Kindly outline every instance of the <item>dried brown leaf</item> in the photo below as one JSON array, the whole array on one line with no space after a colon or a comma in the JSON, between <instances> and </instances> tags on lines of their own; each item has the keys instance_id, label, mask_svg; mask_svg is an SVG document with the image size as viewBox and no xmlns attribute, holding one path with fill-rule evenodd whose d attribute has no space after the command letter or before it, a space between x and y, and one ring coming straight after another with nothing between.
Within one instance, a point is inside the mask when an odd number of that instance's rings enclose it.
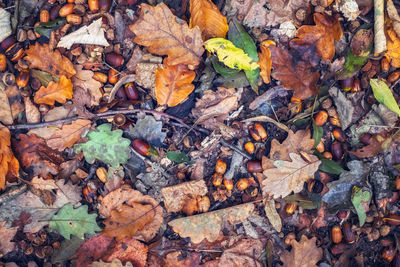
<instances>
[{"instance_id":1,"label":"dried brown leaf","mask_svg":"<svg viewBox=\"0 0 400 267\"><path fill-rule=\"evenodd\" d=\"M46 138L46 144L51 148L62 152L66 148L71 148L81 137L81 135L85 130L90 128L91 124L90 120L79 119L74 121L70 124L66 125L63 125L61 129L56 130L47 140Z\"/></svg>"},{"instance_id":2,"label":"dried brown leaf","mask_svg":"<svg viewBox=\"0 0 400 267\"><path fill-rule=\"evenodd\" d=\"M111 262L115 258L119 259L124 265L129 262L133 264L133 266L138 267L144 267L148 265L146 265L147 259L148 248L149 247L134 239L130 239L126 238L117 243L115 247L105 256L102 259L107 262Z\"/></svg>"},{"instance_id":3,"label":"dried brown leaf","mask_svg":"<svg viewBox=\"0 0 400 267\"><path fill-rule=\"evenodd\" d=\"M301 238L300 242L297 242L295 238L291 240L292 249L290 252L285 250L283 254L280 257L284 267L313 267L317 266L317 262L322 259L323 252L322 248L318 248L316 245L316 237L309 239L304 235Z\"/></svg>"},{"instance_id":4,"label":"dried brown leaf","mask_svg":"<svg viewBox=\"0 0 400 267\"><path fill-rule=\"evenodd\" d=\"M10 105L9 102L9 100L5 92L5 91L0 88L0 122L5 123L3 124L9 125L13 123L13 118Z\"/></svg>"},{"instance_id":5,"label":"dried brown leaf","mask_svg":"<svg viewBox=\"0 0 400 267\"><path fill-rule=\"evenodd\" d=\"M13 153L11 149L10 132L7 128L0 125L0 190L5 190L6 180L10 179L18 176L19 168L19 161L15 158Z\"/></svg>"},{"instance_id":6,"label":"dried brown leaf","mask_svg":"<svg viewBox=\"0 0 400 267\"><path fill-rule=\"evenodd\" d=\"M48 179L46 180L37 176L36 176L30 181L30 185L39 190L48 190L57 189L58 187L55 183L55 181L51 179Z\"/></svg>"},{"instance_id":7,"label":"dried brown leaf","mask_svg":"<svg viewBox=\"0 0 400 267\"><path fill-rule=\"evenodd\" d=\"M78 87L83 89L85 91L90 95L90 105L87 106L90 107L98 105L99 105L100 101L103 96L102 89L102 84L98 81L93 79L93 75L94 75L93 71L83 69L82 65L75 65L76 73L71 79L73 85L75 89Z\"/></svg>"},{"instance_id":8,"label":"dried brown leaf","mask_svg":"<svg viewBox=\"0 0 400 267\"><path fill-rule=\"evenodd\" d=\"M260 45L261 53L258 53L259 57L259 61L258 63L260 67L260 75L265 83L267 84L271 82L271 71L272 65L271 52L268 46L275 45L275 42L274 42L270 40L265 40L267 41L263 41Z\"/></svg>"},{"instance_id":9,"label":"dried brown leaf","mask_svg":"<svg viewBox=\"0 0 400 267\"><path fill-rule=\"evenodd\" d=\"M183 64L197 66L200 62L204 49L202 46L201 32L198 28L190 29L186 23L175 17L167 6L163 2L154 7L147 4L141 4L140 15L139 19L134 24L130 26L131 31L137 35L134 40L137 44L149 47L149 52L159 55L168 55L167 62L171 65Z\"/></svg>"},{"instance_id":10,"label":"dried brown leaf","mask_svg":"<svg viewBox=\"0 0 400 267\"><path fill-rule=\"evenodd\" d=\"M1 235L0 244L0 254L1 252L3 256L4 255L14 250L16 245L16 243L11 241L14 237L18 229L16 228L9 228L5 227L5 223L7 222L0 222L0 237Z\"/></svg>"},{"instance_id":11,"label":"dried brown leaf","mask_svg":"<svg viewBox=\"0 0 400 267\"><path fill-rule=\"evenodd\" d=\"M25 109L26 118L28 123L39 123L41 118L41 115L39 110L32 102L29 97L24 97Z\"/></svg>"},{"instance_id":12,"label":"dried brown leaf","mask_svg":"<svg viewBox=\"0 0 400 267\"><path fill-rule=\"evenodd\" d=\"M47 87L42 86L36 93L34 97L34 102L37 104L41 104L54 105L55 101L60 102L58 103L64 104L67 99L72 99L73 91L73 86L71 80L62 75L58 82L50 82Z\"/></svg>"}]
</instances>

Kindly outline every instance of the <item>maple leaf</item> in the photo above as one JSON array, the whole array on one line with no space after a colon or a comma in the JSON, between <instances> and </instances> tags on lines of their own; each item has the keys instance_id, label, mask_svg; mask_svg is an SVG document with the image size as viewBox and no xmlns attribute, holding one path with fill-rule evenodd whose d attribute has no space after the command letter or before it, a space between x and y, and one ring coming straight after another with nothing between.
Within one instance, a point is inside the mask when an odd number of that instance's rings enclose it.
<instances>
[{"instance_id":1,"label":"maple leaf","mask_svg":"<svg viewBox=\"0 0 400 267\"><path fill-rule=\"evenodd\" d=\"M224 38L228 30L228 26L226 17L221 14L217 7L212 1L208 0L190 0L190 12L191 16L189 26L191 29L197 26L201 29L203 39L205 40L216 37Z\"/></svg>"},{"instance_id":2,"label":"maple leaf","mask_svg":"<svg viewBox=\"0 0 400 267\"><path fill-rule=\"evenodd\" d=\"M194 89L195 87L192 83L195 77L195 72L188 69L185 65L180 64L178 65L170 66L168 65L163 68L162 67L158 68L155 72L156 81L155 88L155 93L158 105L167 105L171 107L179 104L185 100Z\"/></svg>"},{"instance_id":3,"label":"maple leaf","mask_svg":"<svg viewBox=\"0 0 400 267\"><path fill-rule=\"evenodd\" d=\"M153 7L147 4L140 4L140 17L130 28L136 35L134 42L140 45L149 47L149 52L159 55L168 55L168 62L172 65L183 64L197 66L200 62L204 49L202 46L201 32L198 28L190 29L186 23L186 22L180 20L172 14L171 10L163 3Z\"/></svg>"},{"instance_id":4,"label":"maple leaf","mask_svg":"<svg viewBox=\"0 0 400 267\"><path fill-rule=\"evenodd\" d=\"M55 132L46 140L46 144L51 148L62 152L66 148L70 148L80 139L82 134L84 130L90 128L91 122L90 120L79 119L79 120L74 121L70 124L66 125L63 125L61 129L55 130Z\"/></svg>"},{"instance_id":5,"label":"maple leaf","mask_svg":"<svg viewBox=\"0 0 400 267\"><path fill-rule=\"evenodd\" d=\"M272 46L270 48L272 60L272 65L274 68L272 75L273 79L281 80L283 87L288 90L295 90L294 94L293 96L300 99L306 99L318 93L317 83L319 79L319 72L313 72L310 67L306 62L302 61L295 63L293 56L286 50Z\"/></svg>"},{"instance_id":6,"label":"maple leaf","mask_svg":"<svg viewBox=\"0 0 400 267\"><path fill-rule=\"evenodd\" d=\"M261 53L258 53L259 57L259 61L258 63L260 67L261 73L260 71L260 75L265 83L268 84L271 82L271 77L270 79L272 65L271 52L268 46L275 45L275 42L274 42L270 40L265 40L267 41L263 41L260 45Z\"/></svg>"},{"instance_id":7,"label":"maple leaf","mask_svg":"<svg viewBox=\"0 0 400 267\"><path fill-rule=\"evenodd\" d=\"M316 245L316 237L309 239L303 234L299 242L297 242L295 238L291 240L292 249L290 252L286 250L281 254L280 258L284 265L284 267L313 267L317 266L317 262L322 259L323 252L322 248L318 248Z\"/></svg>"},{"instance_id":8,"label":"maple leaf","mask_svg":"<svg viewBox=\"0 0 400 267\"><path fill-rule=\"evenodd\" d=\"M83 70L83 69L82 65L75 65L76 73L71 79L72 82L74 87L74 90L77 90L78 87L81 88L90 95L90 102L89 107L92 106L99 105L100 101L103 96L102 89L102 84L94 79L93 80L93 75L94 75L93 71L87 70Z\"/></svg>"},{"instance_id":9,"label":"maple leaf","mask_svg":"<svg viewBox=\"0 0 400 267\"><path fill-rule=\"evenodd\" d=\"M275 199L281 196L284 197L288 195L292 192L297 193L301 191L305 182L314 176L314 174L318 169L321 162L315 155L307 155L308 159L306 162L299 154L291 153L289 154L291 161L279 160L274 161L275 168L266 169L263 173L266 178L262 181L263 189L263 193Z\"/></svg>"},{"instance_id":10,"label":"maple leaf","mask_svg":"<svg viewBox=\"0 0 400 267\"><path fill-rule=\"evenodd\" d=\"M14 237L16 233L19 230L16 228L9 228L5 227L6 222L0 222L0 237L1 235L0 244L0 254L1 252L3 256L4 255L14 250L16 243L11 241Z\"/></svg>"},{"instance_id":11,"label":"maple leaf","mask_svg":"<svg viewBox=\"0 0 400 267\"><path fill-rule=\"evenodd\" d=\"M25 51L26 55L24 59L30 63L30 68L37 68L43 71L48 72L53 75L59 77L63 75L67 77L67 78L71 78L76 72L70 60L64 56L57 50L52 51L47 44L40 45L38 42L34 45L30 45L28 50Z\"/></svg>"},{"instance_id":12,"label":"maple leaf","mask_svg":"<svg viewBox=\"0 0 400 267\"><path fill-rule=\"evenodd\" d=\"M0 190L4 190L5 188L7 178L10 178L18 176L19 168L19 161L15 158L13 153L10 147L11 143L10 138L10 131L5 127L1 126L0 131Z\"/></svg>"},{"instance_id":13,"label":"maple leaf","mask_svg":"<svg viewBox=\"0 0 400 267\"><path fill-rule=\"evenodd\" d=\"M34 102L37 104L41 104L54 105L55 101L64 104L67 99L71 99L73 94L73 86L71 80L62 75L58 82L50 82L47 87L42 86L36 93L34 97Z\"/></svg>"},{"instance_id":14,"label":"maple leaf","mask_svg":"<svg viewBox=\"0 0 400 267\"><path fill-rule=\"evenodd\" d=\"M296 38L290 41L290 46L296 50L301 54L303 58L308 58L313 64L314 58L314 50L325 60L330 60L335 56L335 51L334 40L339 41L342 35L342 31L340 23L336 18L325 14L318 13L314 13L313 19L314 17L315 26L304 25L299 28L297 33Z\"/></svg>"}]
</instances>

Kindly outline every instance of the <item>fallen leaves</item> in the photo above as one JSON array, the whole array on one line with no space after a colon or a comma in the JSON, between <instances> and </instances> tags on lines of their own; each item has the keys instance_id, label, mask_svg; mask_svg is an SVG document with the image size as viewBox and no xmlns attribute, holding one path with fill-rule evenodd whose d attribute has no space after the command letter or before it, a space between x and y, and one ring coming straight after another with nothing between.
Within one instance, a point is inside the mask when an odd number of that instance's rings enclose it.
<instances>
[{"instance_id":1,"label":"fallen leaves","mask_svg":"<svg viewBox=\"0 0 400 267\"><path fill-rule=\"evenodd\" d=\"M339 41L342 35L342 31L340 23L335 17L330 16L326 14L319 13L315 13L314 18L315 26L305 25L301 26L298 30L296 38L290 41L290 46L299 52L302 56L308 58L312 64L314 51L315 51L325 60L331 60L335 54L335 50L334 41Z\"/></svg>"},{"instance_id":2,"label":"fallen leaves","mask_svg":"<svg viewBox=\"0 0 400 267\"><path fill-rule=\"evenodd\" d=\"M78 87L85 91L90 97L90 102L89 107L97 105L99 105L100 101L103 96L102 89L102 84L98 81L94 80L93 77L94 73L92 71L88 70L83 70L83 69L82 65L76 65L75 67L76 71L76 75L75 75L71 78L74 88L76 91Z\"/></svg>"},{"instance_id":3,"label":"fallen leaves","mask_svg":"<svg viewBox=\"0 0 400 267\"><path fill-rule=\"evenodd\" d=\"M156 81L155 88L155 93L158 105L166 105L170 107L176 106L185 100L194 89L195 87L192 83L195 77L195 72L188 69L185 65L180 64L178 65L167 65L163 67L158 68L155 72Z\"/></svg>"},{"instance_id":4,"label":"fallen leaves","mask_svg":"<svg viewBox=\"0 0 400 267\"><path fill-rule=\"evenodd\" d=\"M387 50L385 53L385 57L389 60L391 65L396 68L400 68L400 39L396 34L396 33L392 27L390 27L386 29L387 43Z\"/></svg>"},{"instance_id":5,"label":"fallen leaves","mask_svg":"<svg viewBox=\"0 0 400 267\"><path fill-rule=\"evenodd\" d=\"M283 254L282 254L280 258L283 263L283 267L315 267L318 261L322 258L323 252L322 248L318 248L316 245L316 237L309 239L303 234L299 242L296 241L296 239L292 239L290 242L292 246L292 250L290 252L285 250Z\"/></svg>"},{"instance_id":6,"label":"fallen leaves","mask_svg":"<svg viewBox=\"0 0 400 267\"><path fill-rule=\"evenodd\" d=\"M5 227L5 223L7 222L0 222L0 237L1 235L0 244L0 252L3 256L4 255L14 250L16 243L11 241L14 237L18 229L16 228L9 228Z\"/></svg>"},{"instance_id":7,"label":"fallen leaves","mask_svg":"<svg viewBox=\"0 0 400 267\"><path fill-rule=\"evenodd\" d=\"M43 71L45 71L55 76L60 77L64 75L68 78L71 78L76 72L70 60L64 56L57 50L52 51L48 44L40 45L38 41L35 45L31 45L28 50L25 51L26 55L24 59L30 63L30 68L37 68Z\"/></svg>"},{"instance_id":8,"label":"fallen leaves","mask_svg":"<svg viewBox=\"0 0 400 267\"><path fill-rule=\"evenodd\" d=\"M19 168L19 161L15 158L13 153L11 149L10 132L7 128L0 125L0 190L4 190L5 188L7 177L13 177L18 176Z\"/></svg>"},{"instance_id":9,"label":"fallen leaves","mask_svg":"<svg viewBox=\"0 0 400 267\"><path fill-rule=\"evenodd\" d=\"M190 12L191 16L189 25L191 29L197 26L201 29L203 39L206 40L216 37L224 38L228 30L227 18L223 16L215 5L211 0L190 0Z\"/></svg>"},{"instance_id":10,"label":"fallen leaves","mask_svg":"<svg viewBox=\"0 0 400 267\"><path fill-rule=\"evenodd\" d=\"M141 4L140 15L139 19L134 24L130 26L131 31L136 34L134 41L137 44L149 47L149 52L159 55L168 55L167 61L171 65L184 64L197 66L200 62L204 49L202 46L201 32L198 28L190 29L186 23L178 20L164 3L163 3L153 7L147 4Z\"/></svg>"},{"instance_id":11,"label":"fallen leaves","mask_svg":"<svg viewBox=\"0 0 400 267\"><path fill-rule=\"evenodd\" d=\"M310 66L305 61L296 62L293 56L286 50L272 46L270 47L272 60L272 65L274 69L272 76L274 79L281 80L283 87L288 90L295 90L293 96L300 99L306 99L318 93L317 83L320 76L318 72L313 72Z\"/></svg>"},{"instance_id":12,"label":"fallen leaves","mask_svg":"<svg viewBox=\"0 0 400 267\"><path fill-rule=\"evenodd\" d=\"M34 102L37 104L41 104L54 105L55 101L56 101L62 104L66 103L66 99L72 99L73 91L73 85L71 80L62 75L58 82L50 82L47 87L42 86L36 93L34 97Z\"/></svg>"},{"instance_id":13,"label":"fallen leaves","mask_svg":"<svg viewBox=\"0 0 400 267\"><path fill-rule=\"evenodd\" d=\"M120 240L126 237L134 238L148 242L155 236L163 221L162 214L162 209L157 202L149 196L144 196L138 191L132 189L128 186L122 186L122 187L113 191L104 197L99 212L103 216L107 219L104 221L105 227L102 233L107 236L114 237Z\"/></svg>"},{"instance_id":14,"label":"fallen leaves","mask_svg":"<svg viewBox=\"0 0 400 267\"><path fill-rule=\"evenodd\" d=\"M267 41L263 41L260 45L261 53L257 54L259 55L259 60L258 64L259 64L261 70L260 75L265 83L268 84L271 82L271 77L270 79L272 65L271 52L268 46L275 45L275 42L274 42L270 40L265 40Z\"/></svg>"}]
</instances>

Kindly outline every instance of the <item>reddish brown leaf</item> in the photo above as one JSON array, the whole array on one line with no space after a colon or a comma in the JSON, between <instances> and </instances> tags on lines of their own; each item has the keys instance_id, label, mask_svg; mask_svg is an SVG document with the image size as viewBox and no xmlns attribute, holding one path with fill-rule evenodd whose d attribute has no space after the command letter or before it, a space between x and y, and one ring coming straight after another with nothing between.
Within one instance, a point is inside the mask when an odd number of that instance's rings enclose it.
<instances>
[{"instance_id":1,"label":"reddish brown leaf","mask_svg":"<svg viewBox=\"0 0 400 267\"><path fill-rule=\"evenodd\" d=\"M170 66L168 65L163 68L158 68L155 72L156 81L155 88L155 94L159 105L167 105L171 107L179 104L184 101L195 88L192 82L195 77L195 72L188 69L185 65L179 64L180 65Z\"/></svg>"},{"instance_id":2,"label":"reddish brown leaf","mask_svg":"<svg viewBox=\"0 0 400 267\"><path fill-rule=\"evenodd\" d=\"M0 129L0 190L4 190L5 188L7 178L18 176L19 166L19 162L14 156L12 151L10 147L11 144L10 139L10 131L5 126Z\"/></svg>"},{"instance_id":3,"label":"reddish brown leaf","mask_svg":"<svg viewBox=\"0 0 400 267\"><path fill-rule=\"evenodd\" d=\"M259 57L259 61L258 63L260 67L260 75L266 84L270 83L271 79L270 77L271 73L272 63L271 56L271 52L268 46L275 45L275 42L270 40L265 40L267 41L263 41L260 45L261 53L258 53Z\"/></svg>"},{"instance_id":4,"label":"reddish brown leaf","mask_svg":"<svg viewBox=\"0 0 400 267\"><path fill-rule=\"evenodd\" d=\"M0 237L1 235L0 244L0 254L1 252L3 256L4 255L14 250L16 243L11 241L14 237L17 231L17 228L15 228L11 229L4 226L6 222L0 222Z\"/></svg>"},{"instance_id":5,"label":"reddish brown leaf","mask_svg":"<svg viewBox=\"0 0 400 267\"><path fill-rule=\"evenodd\" d=\"M28 50L26 50L26 56L23 58L30 63L30 68L37 68L44 71L48 72L55 76L59 77L63 75L67 77L67 78L71 78L76 72L71 61L60 53L57 49L53 51L50 49L48 44L40 45L38 41L35 45L30 45Z\"/></svg>"},{"instance_id":6,"label":"reddish brown leaf","mask_svg":"<svg viewBox=\"0 0 400 267\"><path fill-rule=\"evenodd\" d=\"M84 243L80 247L76 252L77 262L76 260L77 267L85 267L89 265L89 264L102 258L111 248L115 246L116 241L112 238L101 235L95 236L91 238Z\"/></svg>"},{"instance_id":7,"label":"reddish brown leaf","mask_svg":"<svg viewBox=\"0 0 400 267\"><path fill-rule=\"evenodd\" d=\"M73 94L73 86L71 80L62 75L59 81L55 82L51 81L46 88L43 86L37 91L34 97L34 102L37 104L41 104L54 105L55 101L64 104L66 101L66 99L71 99Z\"/></svg>"},{"instance_id":8,"label":"reddish brown leaf","mask_svg":"<svg viewBox=\"0 0 400 267\"><path fill-rule=\"evenodd\" d=\"M302 58L306 58L311 61L312 64L315 64L315 51L321 57L325 60L330 60L335 56L335 51L334 40L339 41L342 35L342 31L341 26L339 22L336 17L333 17L326 14L319 13L315 13L314 18L315 26L306 25L302 26L298 29L297 38L290 41L290 46L298 51L302 56Z\"/></svg>"},{"instance_id":9,"label":"reddish brown leaf","mask_svg":"<svg viewBox=\"0 0 400 267\"><path fill-rule=\"evenodd\" d=\"M305 61L296 62L291 54L286 50L272 46L271 47L272 65L274 69L272 76L275 79L281 80L283 87L288 90L295 90L295 91L293 96L300 99L306 99L318 93L317 82L319 79L319 73L312 71L308 63L304 62Z\"/></svg>"},{"instance_id":10,"label":"reddish brown leaf","mask_svg":"<svg viewBox=\"0 0 400 267\"><path fill-rule=\"evenodd\" d=\"M373 135L370 139L370 144L358 149L355 151L350 151L348 152L352 154L359 158L369 158L377 156L378 154L384 150L384 144L387 142L391 142L392 138L390 136L387 132L383 132Z\"/></svg>"},{"instance_id":11,"label":"reddish brown leaf","mask_svg":"<svg viewBox=\"0 0 400 267\"><path fill-rule=\"evenodd\" d=\"M317 262L322 258L323 253L322 249L316 246L316 237L309 239L304 235L303 235L298 243L295 239L291 240L292 249L290 252L285 250L280 257L284 267L312 267L316 266Z\"/></svg>"},{"instance_id":12,"label":"reddish brown leaf","mask_svg":"<svg viewBox=\"0 0 400 267\"><path fill-rule=\"evenodd\" d=\"M111 262L115 258L119 259L124 265L128 262L131 262L133 266L138 267L144 267L148 265L146 265L147 259L148 248L149 247L134 239L130 239L126 238L116 244L116 246L110 251L102 259L107 262Z\"/></svg>"}]
</instances>

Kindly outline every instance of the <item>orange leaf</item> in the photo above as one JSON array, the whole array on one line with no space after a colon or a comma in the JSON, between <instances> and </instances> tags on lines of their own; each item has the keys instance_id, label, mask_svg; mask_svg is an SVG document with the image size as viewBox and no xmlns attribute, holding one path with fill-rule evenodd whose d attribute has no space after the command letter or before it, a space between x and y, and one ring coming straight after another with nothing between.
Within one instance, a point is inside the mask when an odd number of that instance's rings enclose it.
<instances>
[{"instance_id":1,"label":"orange leaf","mask_svg":"<svg viewBox=\"0 0 400 267\"><path fill-rule=\"evenodd\" d=\"M291 40L290 46L295 49L301 54L303 59L307 58L309 60L316 65L316 58L314 52L315 51L325 60L330 60L335 56L335 51L334 40L339 41L342 35L342 31L341 26L338 20L334 17L327 15L328 14L315 13L314 16L315 26L305 25L300 27L297 34L295 39Z\"/></svg>"},{"instance_id":2,"label":"orange leaf","mask_svg":"<svg viewBox=\"0 0 400 267\"><path fill-rule=\"evenodd\" d=\"M387 50L385 53L385 57L389 60L391 61L391 65L396 68L400 68L400 38L398 38L395 31L391 27L386 30L387 40Z\"/></svg>"},{"instance_id":3,"label":"orange leaf","mask_svg":"<svg viewBox=\"0 0 400 267\"><path fill-rule=\"evenodd\" d=\"M319 73L312 71L309 64L303 61L301 61L294 65L294 60L291 54L286 50L272 46L270 48L272 60L272 64L274 68L272 75L273 79L277 79L282 81L282 85L288 90L295 90L294 94L293 96L300 99L306 99L318 93L317 82L319 79Z\"/></svg>"},{"instance_id":4,"label":"orange leaf","mask_svg":"<svg viewBox=\"0 0 400 267\"><path fill-rule=\"evenodd\" d=\"M64 75L70 79L76 72L70 60L66 57L61 55L61 53L57 50L52 51L47 44L40 45L39 43L34 44L36 45L31 45L27 51L26 49L26 56L23 58L30 63L30 68L37 68L43 71L48 72L55 76L59 77Z\"/></svg>"},{"instance_id":5,"label":"orange leaf","mask_svg":"<svg viewBox=\"0 0 400 267\"><path fill-rule=\"evenodd\" d=\"M54 105L55 101L64 104L66 101L66 99L71 99L73 94L73 86L71 80L62 75L59 81L55 82L51 81L46 88L43 86L37 91L34 97L34 102L37 104L41 104Z\"/></svg>"},{"instance_id":6,"label":"orange leaf","mask_svg":"<svg viewBox=\"0 0 400 267\"><path fill-rule=\"evenodd\" d=\"M270 77L271 73L272 63L271 56L271 52L269 48L269 46L274 45L275 47L275 42L270 40L265 40L267 41L263 41L260 45L261 53L258 53L259 57L259 61L258 63L260 67L260 75L266 84L270 83L271 79Z\"/></svg>"},{"instance_id":7,"label":"orange leaf","mask_svg":"<svg viewBox=\"0 0 400 267\"><path fill-rule=\"evenodd\" d=\"M80 119L75 121L68 125L63 125L62 128L57 130L50 138L45 141L50 148L62 151L66 148L71 148L81 137L82 132L89 127L90 129L91 121L89 120Z\"/></svg>"},{"instance_id":8,"label":"orange leaf","mask_svg":"<svg viewBox=\"0 0 400 267\"><path fill-rule=\"evenodd\" d=\"M137 35L133 41L140 45L148 46L150 52L159 55L168 55L168 62L173 65L182 64L193 65L197 65L201 62L201 57L204 51L202 44L201 33L198 28L190 29L185 22L179 22L166 5L163 3L153 7L147 4L141 4L140 17L134 24L130 26L131 31Z\"/></svg>"},{"instance_id":9,"label":"orange leaf","mask_svg":"<svg viewBox=\"0 0 400 267\"><path fill-rule=\"evenodd\" d=\"M190 70L184 65L180 64L181 65L170 66L168 65L163 68L158 68L155 72L156 82L155 89L155 93L158 104L161 105L175 106L184 101L188 96L195 88L192 82L195 77L195 72Z\"/></svg>"},{"instance_id":10,"label":"orange leaf","mask_svg":"<svg viewBox=\"0 0 400 267\"><path fill-rule=\"evenodd\" d=\"M224 38L229 28L228 26L226 17L222 15L216 5L210 0L190 0L190 12L191 16L189 26L191 29L197 26L201 29L203 39L206 40L216 37Z\"/></svg>"},{"instance_id":11,"label":"orange leaf","mask_svg":"<svg viewBox=\"0 0 400 267\"><path fill-rule=\"evenodd\" d=\"M0 190L5 190L6 178L10 178L18 176L19 166L18 160L14 157L13 153L10 147L11 144L10 139L10 133L7 127L2 127L0 130Z\"/></svg>"}]
</instances>

